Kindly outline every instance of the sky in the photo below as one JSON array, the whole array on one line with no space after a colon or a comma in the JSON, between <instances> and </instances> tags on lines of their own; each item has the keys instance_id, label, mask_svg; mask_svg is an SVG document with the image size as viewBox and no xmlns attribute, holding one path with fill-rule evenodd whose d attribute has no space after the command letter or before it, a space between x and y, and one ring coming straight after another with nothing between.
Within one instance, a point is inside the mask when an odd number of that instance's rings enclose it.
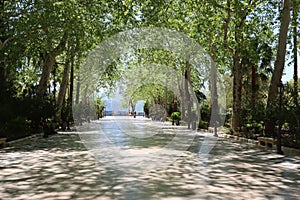
<instances>
[{"instance_id":1,"label":"sky","mask_svg":"<svg viewBox=\"0 0 300 200\"><path fill-rule=\"evenodd\" d=\"M282 82L284 83L288 82L292 79L293 79L294 70L294 66L293 63L289 66L287 66L287 62L288 63L286 60L285 65L286 63L284 70L284 75L282 77ZM299 66L300 62L300 58L299 60L300 55L298 51L298 78L300 78L300 68Z\"/></svg>"}]
</instances>

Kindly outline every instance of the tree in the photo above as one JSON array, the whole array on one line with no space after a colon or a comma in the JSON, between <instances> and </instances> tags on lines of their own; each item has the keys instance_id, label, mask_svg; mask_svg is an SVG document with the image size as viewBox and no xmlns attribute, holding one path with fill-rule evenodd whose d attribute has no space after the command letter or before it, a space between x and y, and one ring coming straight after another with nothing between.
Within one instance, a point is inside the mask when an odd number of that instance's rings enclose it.
<instances>
[{"instance_id":1,"label":"tree","mask_svg":"<svg viewBox=\"0 0 300 200\"><path fill-rule=\"evenodd\" d=\"M183 119L190 118L193 112L192 108L183 102L190 102L190 93L194 91L200 92L208 83L212 94L207 94L207 101L211 101L212 113L217 113L219 103L213 96L221 96L216 89L221 78L215 74L223 74L226 78L225 82L228 86L232 86L232 91L227 91L226 100L232 110L232 126L237 132L249 118L253 119L258 117L253 110L261 110L267 104L267 109L273 116L275 111L271 108L276 98L277 84L281 77L284 63L285 43L284 33L288 22L286 5L292 0L284 2L285 9L282 10L279 40L274 40L277 33L273 31L280 24L276 18L278 12L275 7L282 3L265 0L232 0L182 1L178 0L168 1L118 1L88 0L56 1L52 0L38 1L0 0L0 101L5 102L9 99L21 103L25 98L29 101L41 101L35 105L43 107L49 104L57 104L59 116L67 98L73 103L73 85L77 85L75 103L83 102L91 102L88 95L104 87L109 91L113 89L120 80L124 69L128 79L124 91L126 98L136 101L144 97L148 102L148 108L156 103L168 110L168 115L173 111L187 110L181 113ZM117 58L97 77L91 76L92 69L99 67L99 63L82 62L88 51L92 49L105 38L123 30L146 26L157 26L179 31L192 38L199 43L214 61L216 67L211 70L211 79L195 69L185 56L181 57L174 52L155 49L128 49L128 54L121 58ZM292 22L294 65L294 102L298 103L297 68L297 32L299 5L299 0L293 0L293 18ZM156 63L167 66L173 70L172 76L165 76L163 69L143 69L139 67L151 63ZM278 46L274 72L269 67L273 57L272 52L278 41ZM146 84L135 83L136 76L140 76ZM273 74L269 90L265 86L269 80L271 72ZM81 71L80 65L92 65L85 71ZM16 118L17 113L10 114L10 119ZM147 76L147 73L155 73L156 77ZM265 102L265 96L269 91L268 102ZM59 86L59 94L55 94ZM36 107L36 113L41 112ZM176 88L170 84L175 83ZM232 77L232 83L228 83Z\"/></svg>"},{"instance_id":2,"label":"tree","mask_svg":"<svg viewBox=\"0 0 300 200\"><path fill-rule=\"evenodd\" d=\"M294 83L294 104L297 105L298 105L298 50L298 42L297 38L298 34L297 29L298 24L299 2L300 4L299 0L293 0L292 3L292 12L293 18L292 16L293 40L293 52L294 70L294 77L293 75Z\"/></svg>"},{"instance_id":3,"label":"tree","mask_svg":"<svg viewBox=\"0 0 300 200\"><path fill-rule=\"evenodd\" d=\"M6 103L12 106L12 102L7 99L14 99L15 105L23 104L25 100L32 103L28 105L35 105L29 112L24 110L25 120L35 120L34 124L38 125L41 117L53 119L53 113L58 110L60 117L62 108L68 95L72 103L71 92L71 87L69 94L66 94L67 89L70 79L73 79L72 72L76 71L82 59L88 50L94 46L103 36L108 29L104 28L110 24L106 20L108 12L105 1L58 1L49 0L43 1L18 1L14 0L10 1L0 0L0 76L1 101L6 99ZM2 120L6 124L13 118L24 114L18 113L12 113L9 119ZM60 82L60 92L56 101L56 94L56 82ZM59 109L53 107L58 100ZM71 70L71 77L68 76ZM65 74L60 72L65 70Z\"/></svg>"},{"instance_id":4,"label":"tree","mask_svg":"<svg viewBox=\"0 0 300 200\"><path fill-rule=\"evenodd\" d=\"M273 106L276 99L277 93L278 95L278 90L277 88L281 80L285 62L286 48L287 40L288 26L289 28L290 19L291 1L289 0L285 0L283 6L281 16L281 24L280 26L278 42L276 58L274 65L274 70L272 75L271 82L269 88L267 104L267 111L273 110ZM266 121L266 132L270 134L274 133L274 122L271 118L267 118L272 120L273 121L267 120Z\"/></svg>"},{"instance_id":5,"label":"tree","mask_svg":"<svg viewBox=\"0 0 300 200\"><path fill-rule=\"evenodd\" d=\"M232 128L238 131L242 124L242 100L243 72L245 67L243 62L243 54L247 48L247 57L255 57L256 51L249 51L249 40L251 40L253 36L258 38L261 41L267 38L271 38L269 33L272 32L272 28L269 24L274 16L274 11L272 11L272 4L269 8L269 2L264 0L258 1L254 1L250 0L246 1L236 1L229 0L225 1L205 1L193 5L191 9L195 9L197 14L193 13L190 18L193 20L193 33L199 42L210 54L216 63L219 71L223 71L223 73L230 70L233 77L232 92L233 101L232 102Z\"/></svg>"}]
</instances>

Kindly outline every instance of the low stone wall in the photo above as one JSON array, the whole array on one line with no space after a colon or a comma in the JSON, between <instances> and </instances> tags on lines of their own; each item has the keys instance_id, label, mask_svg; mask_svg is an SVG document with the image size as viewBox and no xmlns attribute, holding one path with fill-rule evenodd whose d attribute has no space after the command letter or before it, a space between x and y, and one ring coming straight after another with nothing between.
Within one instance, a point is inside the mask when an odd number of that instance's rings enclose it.
<instances>
[{"instance_id":1,"label":"low stone wall","mask_svg":"<svg viewBox=\"0 0 300 200\"><path fill-rule=\"evenodd\" d=\"M259 141L251 139L249 139L241 137L228 134L223 134L223 138L227 139L231 139L242 142L242 143L246 143L258 146L263 147L270 149L272 149L276 154L276 144L271 147L267 146L268 145L264 146L259 144ZM284 155L291 156L300 156L300 149L289 148L289 147L282 146L282 150L284 153Z\"/></svg>"},{"instance_id":2,"label":"low stone wall","mask_svg":"<svg viewBox=\"0 0 300 200\"><path fill-rule=\"evenodd\" d=\"M223 134L223 137L229 139L233 139L239 141L243 143L247 143L255 145L259 145L259 142L257 140L249 139L243 137L227 134Z\"/></svg>"},{"instance_id":3,"label":"low stone wall","mask_svg":"<svg viewBox=\"0 0 300 200\"><path fill-rule=\"evenodd\" d=\"M0 138L0 148L2 148L6 147L7 144L6 141L7 138Z\"/></svg>"},{"instance_id":4,"label":"low stone wall","mask_svg":"<svg viewBox=\"0 0 300 200\"><path fill-rule=\"evenodd\" d=\"M12 146L19 143L27 141L33 141L39 139L43 137L43 133L38 133L40 134L36 134L22 138L8 142L7 141L6 146Z\"/></svg>"}]
</instances>

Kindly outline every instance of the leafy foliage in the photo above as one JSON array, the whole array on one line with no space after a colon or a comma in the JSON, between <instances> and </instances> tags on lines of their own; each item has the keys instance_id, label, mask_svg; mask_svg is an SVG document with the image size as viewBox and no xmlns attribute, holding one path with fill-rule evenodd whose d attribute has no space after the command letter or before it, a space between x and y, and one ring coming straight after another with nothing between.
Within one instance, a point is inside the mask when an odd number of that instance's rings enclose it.
<instances>
[{"instance_id":1,"label":"leafy foliage","mask_svg":"<svg viewBox=\"0 0 300 200\"><path fill-rule=\"evenodd\" d=\"M159 1L147 0L143 1L75 0L70 1L66 0L59 1L53 0L36 1L30 0L21 1L11 0L1 0L0 5L0 130L1 137L17 138L39 130L39 122L43 119L56 120L58 91L61 87L63 73L68 63L72 65L74 78L68 78L69 94L63 92L63 107L60 118L68 118L72 105L75 112L81 109L85 119L95 111L100 117L104 105L98 98L95 103L88 94L105 89L109 92L120 86L127 102L136 102L141 99L146 100L145 109L146 117L154 104L165 107L169 116L180 110L183 100L179 98L184 89L181 77L186 72L187 63L175 53L159 49L128 49L127 54L115 59L99 76L91 77L88 71L80 71L80 65L84 64L99 67L99 63L82 62L86 56L103 39L125 30L140 27L163 27L182 32L197 41L213 59L221 76L217 78L226 86L227 124L231 123L232 114L241 116L240 129L262 133L264 119L278 120L278 101L266 108L270 79L274 72L274 57L278 42L278 31L281 17L278 10L283 4L278 1L261 0L253 1L249 0L237 1L230 0L184 1ZM198 99L201 110L201 127L207 127L211 114L210 95L203 92L209 79L192 67L189 80ZM284 122L287 129L299 129L299 106L291 94L298 94L289 82L284 93ZM295 16L290 27L290 38L298 33L291 30L299 24L299 0L293 0ZM72 96L71 80L75 79L77 97L74 103ZM161 73L164 68L158 66L168 66L172 73ZM83 84L88 79L97 84ZM297 140L299 133L295 134L292 141Z\"/></svg>"}]
</instances>

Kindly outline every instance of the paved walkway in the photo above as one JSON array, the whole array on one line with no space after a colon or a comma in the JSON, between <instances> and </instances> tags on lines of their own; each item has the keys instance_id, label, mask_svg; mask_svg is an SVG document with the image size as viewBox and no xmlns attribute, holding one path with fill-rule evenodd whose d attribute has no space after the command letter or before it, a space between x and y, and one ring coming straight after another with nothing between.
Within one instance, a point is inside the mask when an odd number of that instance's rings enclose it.
<instances>
[{"instance_id":1,"label":"paved walkway","mask_svg":"<svg viewBox=\"0 0 300 200\"><path fill-rule=\"evenodd\" d=\"M195 199L300 199L300 157L285 157L268 152L250 145L235 143L221 139L217 141L210 139L206 141L205 134L194 135L180 127L172 127L167 124L152 122L139 118L134 121L125 118L121 119L106 119L80 127L81 132L61 133L46 139L19 144L13 147L0 150L0 199L108 199ZM208 154L200 153L205 141L213 145L217 142L213 149ZM193 139L189 147L185 151L183 149L192 137ZM185 138L188 142L177 142ZM149 159L145 159L146 153Z\"/></svg>"}]
</instances>

